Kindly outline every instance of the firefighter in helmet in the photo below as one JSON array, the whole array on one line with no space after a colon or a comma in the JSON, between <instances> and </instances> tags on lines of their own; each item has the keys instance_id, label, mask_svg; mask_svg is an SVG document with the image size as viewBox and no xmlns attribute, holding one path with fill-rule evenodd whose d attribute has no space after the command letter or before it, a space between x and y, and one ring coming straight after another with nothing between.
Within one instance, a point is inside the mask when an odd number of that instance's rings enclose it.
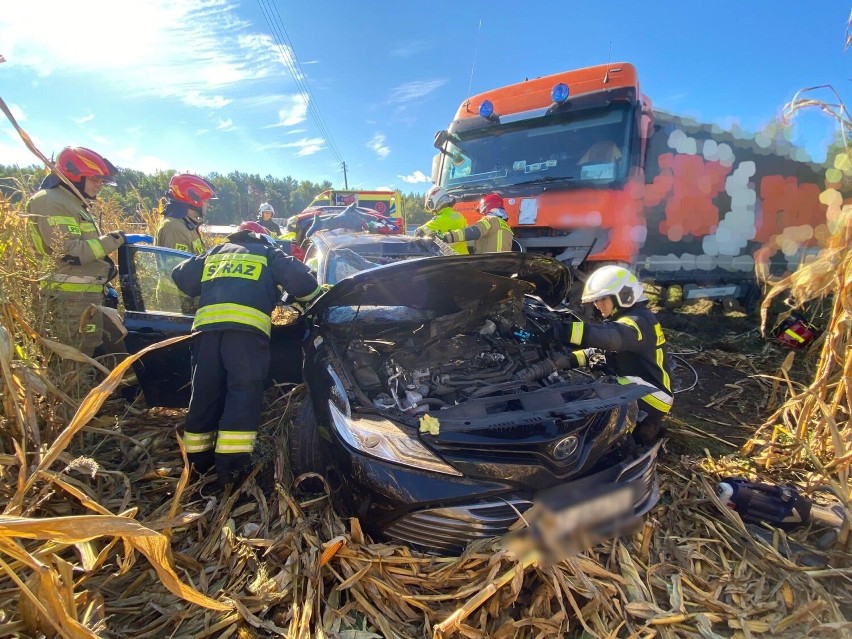
<instances>
[{"instance_id":1,"label":"firefighter in helmet","mask_svg":"<svg viewBox=\"0 0 852 639\"><path fill-rule=\"evenodd\" d=\"M464 229L467 225L465 218L452 208L455 200L445 189L439 186L433 186L426 194L424 205L426 210L432 213L433 217L415 231L415 236L422 237L435 234ZM467 242L459 241L451 244L451 248L458 254L469 254Z\"/></svg>"},{"instance_id":2,"label":"firefighter in helmet","mask_svg":"<svg viewBox=\"0 0 852 639\"><path fill-rule=\"evenodd\" d=\"M322 290L304 264L284 253L257 222L249 221L242 224L225 242L180 263L172 272L172 278L180 290L190 297L200 296L199 308L195 314L192 330L197 333L192 346L192 390L183 439L189 461L199 474L215 468L219 485L240 482L250 469L262 405L264 385L270 366L271 313L285 290L303 304L311 302ZM301 357L301 353L292 353L292 357Z\"/></svg>"},{"instance_id":3,"label":"firefighter in helmet","mask_svg":"<svg viewBox=\"0 0 852 639\"><path fill-rule=\"evenodd\" d=\"M192 174L176 174L170 179L168 189L165 195L166 203L162 219L157 229L156 240L157 245L197 254L202 253L205 249L198 227L203 223L209 201L217 199L214 186L202 178Z\"/></svg>"},{"instance_id":4,"label":"firefighter in helmet","mask_svg":"<svg viewBox=\"0 0 852 639\"><path fill-rule=\"evenodd\" d=\"M670 412L673 400L665 335L656 317L648 308L648 301L642 285L630 269L616 265L606 265L596 270L586 281L581 298L582 303L592 303L604 319L603 324L589 324L580 321L568 322L554 325L555 338L565 344L585 348L571 352L575 365L586 366L595 348L603 350L606 360L606 368L618 376L619 381L638 383L649 387L649 392L639 400L639 421L632 435L639 444L649 444L660 438L664 432L663 417Z\"/></svg>"},{"instance_id":5,"label":"firefighter in helmet","mask_svg":"<svg viewBox=\"0 0 852 639\"><path fill-rule=\"evenodd\" d=\"M273 221L274 209L268 202L264 202L259 206L257 218L257 223L266 230L267 233L273 237L277 237L281 235L281 230L279 225Z\"/></svg>"},{"instance_id":6,"label":"firefighter in helmet","mask_svg":"<svg viewBox=\"0 0 852 639\"><path fill-rule=\"evenodd\" d=\"M481 198L478 207L478 212L482 217L475 224L460 230L451 231L443 235L443 239L449 243L464 241L473 241L473 252L477 254L494 252L511 251L514 236L511 227L507 224L508 216L503 207L503 201L501 196L495 193L491 193Z\"/></svg>"},{"instance_id":7,"label":"firefighter in helmet","mask_svg":"<svg viewBox=\"0 0 852 639\"><path fill-rule=\"evenodd\" d=\"M116 167L100 154L83 147L66 147L59 153L55 169L73 185L73 190L55 173L49 174L43 181L38 192L26 204L31 241L37 254L54 260L51 271L39 284L48 329L55 338L90 356L100 347L107 352L124 352L121 340L126 333L117 314L105 307L106 295L115 291L108 284L116 276L116 266L108 255L125 243L152 242L151 236L128 234L118 231L102 234L89 208L105 184L115 186Z\"/></svg>"}]
</instances>

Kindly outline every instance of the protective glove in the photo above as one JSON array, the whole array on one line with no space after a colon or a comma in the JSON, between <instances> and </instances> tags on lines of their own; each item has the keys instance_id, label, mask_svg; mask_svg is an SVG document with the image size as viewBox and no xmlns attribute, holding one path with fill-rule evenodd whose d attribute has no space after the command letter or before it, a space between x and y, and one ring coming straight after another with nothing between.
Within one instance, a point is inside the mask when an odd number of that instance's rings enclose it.
<instances>
[{"instance_id":1,"label":"protective glove","mask_svg":"<svg viewBox=\"0 0 852 639\"><path fill-rule=\"evenodd\" d=\"M322 294L332 289L334 285L327 283L325 283L320 285L321 293L319 294Z\"/></svg>"},{"instance_id":2,"label":"protective glove","mask_svg":"<svg viewBox=\"0 0 852 639\"><path fill-rule=\"evenodd\" d=\"M150 235L146 234L125 234L124 236L126 244L133 244L142 243L153 244L155 239Z\"/></svg>"},{"instance_id":3,"label":"protective glove","mask_svg":"<svg viewBox=\"0 0 852 639\"><path fill-rule=\"evenodd\" d=\"M371 221L366 224L367 231L373 233L378 229L378 225L375 221Z\"/></svg>"},{"instance_id":4,"label":"protective glove","mask_svg":"<svg viewBox=\"0 0 852 639\"><path fill-rule=\"evenodd\" d=\"M433 233L432 232L431 237L435 238L443 242L448 243L452 242L451 236L452 232L445 232L437 231Z\"/></svg>"},{"instance_id":5,"label":"protective glove","mask_svg":"<svg viewBox=\"0 0 852 639\"><path fill-rule=\"evenodd\" d=\"M552 328L555 341L562 345L581 345L585 324L580 321L557 321L552 324Z\"/></svg>"},{"instance_id":6,"label":"protective glove","mask_svg":"<svg viewBox=\"0 0 852 639\"><path fill-rule=\"evenodd\" d=\"M427 237L428 233L427 229L425 229L421 227L421 228L416 229L414 236L417 238L422 238Z\"/></svg>"}]
</instances>

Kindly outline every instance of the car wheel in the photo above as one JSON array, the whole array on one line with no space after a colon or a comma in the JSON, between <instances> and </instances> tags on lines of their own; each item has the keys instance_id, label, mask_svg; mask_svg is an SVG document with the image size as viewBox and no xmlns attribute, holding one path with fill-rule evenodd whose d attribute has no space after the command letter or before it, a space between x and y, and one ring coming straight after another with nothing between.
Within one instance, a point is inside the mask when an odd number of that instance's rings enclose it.
<instances>
[{"instance_id":1,"label":"car wheel","mask_svg":"<svg viewBox=\"0 0 852 639\"><path fill-rule=\"evenodd\" d=\"M303 399L293 423L289 438L289 447L290 461L292 472L295 477L308 472L320 472L324 469L321 451L327 444L322 438L311 396L306 394Z\"/></svg>"}]
</instances>

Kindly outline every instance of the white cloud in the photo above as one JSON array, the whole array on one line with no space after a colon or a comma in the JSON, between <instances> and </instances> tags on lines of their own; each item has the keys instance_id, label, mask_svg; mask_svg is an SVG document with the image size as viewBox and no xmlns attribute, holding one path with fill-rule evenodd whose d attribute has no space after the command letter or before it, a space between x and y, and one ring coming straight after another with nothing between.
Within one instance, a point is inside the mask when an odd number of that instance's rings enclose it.
<instances>
[{"instance_id":1,"label":"white cloud","mask_svg":"<svg viewBox=\"0 0 852 639\"><path fill-rule=\"evenodd\" d=\"M84 10L72 3L51 3L47 17L44 2L6 2L0 14L0 38L9 67L28 70L35 76L45 77L57 73L79 76L87 75L101 83L106 83L130 96L176 97L194 106L221 105L223 92L245 81L289 75L284 57L293 55L286 47L279 47L273 38L237 15L237 5L229 0L151 0L122 3L121 12L116 11L114 2L107 0L87 0ZM68 46L68 33L84 33L88 45Z\"/></svg>"},{"instance_id":2,"label":"white cloud","mask_svg":"<svg viewBox=\"0 0 852 639\"><path fill-rule=\"evenodd\" d=\"M284 104L284 108L279 109L278 114L279 120L276 124L270 125L264 128L296 126L307 119L308 103L306 98L303 98L301 94L294 94L296 95L282 96L282 101Z\"/></svg>"},{"instance_id":3,"label":"white cloud","mask_svg":"<svg viewBox=\"0 0 852 639\"><path fill-rule=\"evenodd\" d=\"M188 92L181 96L181 101L185 104L196 107L214 109L223 108L233 101L220 95L215 95L207 96L203 95L198 91L193 91Z\"/></svg>"},{"instance_id":4,"label":"white cloud","mask_svg":"<svg viewBox=\"0 0 852 639\"><path fill-rule=\"evenodd\" d=\"M216 127L217 130L222 131L231 131L236 129L232 119L222 119L220 118Z\"/></svg>"},{"instance_id":5,"label":"white cloud","mask_svg":"<svg viewBox=\"0 0 852 639\"><path fill-rule=\"evenodd\" d=\"M397 175L403 182L411 184L426 183L431 181L429 177L419 170L415 170L415 171L408 175Z\"/></svg>"},{"instance_id":6,"label":"white cloud","mask_svg":"<svg viewBox=\"0 0 852 639\"><path fill-rule=\"evenodd\" d=\"M391 51L391 56L396 57L410 57L426 50L431 46L429 42L418 40L414 40L407 43L396 48Z\"/></svg>"},{"instance_id":7,"label":"white cloud","mask_svg":"<svg viewBox=\"0 0 852 639\"><path fill-rule=\"evenodd\" d=\"M387 103L405 103L423 98L446 83L447 79L437 79L439 80L419 81L412 81L396 87L392 91Z\"/></svg>"},{"instance_id":8,"label":"white cloud","mask_svg":"<svg viewBox=\"0 0 852 639\"><path fill-rule=\"evenodd\" d=\"M91 121L95 119L94 115L90 113L90 114L87 115L79 118L74 119L74 122L79 125Z\"/></svg>"},{"instance_id":9,"label":"white cloud","mask_svg":"<svg viewBox=\"0 0 852 639\"><path fill-rule=\"evenodd\" d=\"M298 148L296 156L310 156L324 149L325 147L325 140L319 136L314 138L303 138L294 142L284 143L275 143L263 146L262 150L277 148Z\"/></svg>"},{"instance_id":10,"label":"white cloud","mask_svg":"<svg viewBox=\"0 0 852 639\"><path fill-rule=\"evenodd\" d=\"M376 133L371 140L367 142L366 146L372 150L382 159L388 156L390 152L390 148L385 143L385 136L380 133Z\"/></svg>"}]
</instances>

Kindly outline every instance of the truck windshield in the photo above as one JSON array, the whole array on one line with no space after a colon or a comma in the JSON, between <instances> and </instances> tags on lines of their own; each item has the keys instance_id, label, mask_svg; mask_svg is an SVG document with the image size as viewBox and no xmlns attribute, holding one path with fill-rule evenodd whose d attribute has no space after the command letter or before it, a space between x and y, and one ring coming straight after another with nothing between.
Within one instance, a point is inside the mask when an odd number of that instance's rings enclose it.
<instances>
[{"instance_id":1,"label":"truck windshield","mask_svg":"<svg viewBox=\"0 0 852 639\"><path fill-rule=\"evenodd\" d=\"M498 124L456 134L456 140L447 144L441 183L446 189L485 188L560 181L583 184L606 183L626 178L628 174L629 145L633 130L632 105L625 103L616 103L608 107L563 113Z\"/></svg>"}]
</instances>

